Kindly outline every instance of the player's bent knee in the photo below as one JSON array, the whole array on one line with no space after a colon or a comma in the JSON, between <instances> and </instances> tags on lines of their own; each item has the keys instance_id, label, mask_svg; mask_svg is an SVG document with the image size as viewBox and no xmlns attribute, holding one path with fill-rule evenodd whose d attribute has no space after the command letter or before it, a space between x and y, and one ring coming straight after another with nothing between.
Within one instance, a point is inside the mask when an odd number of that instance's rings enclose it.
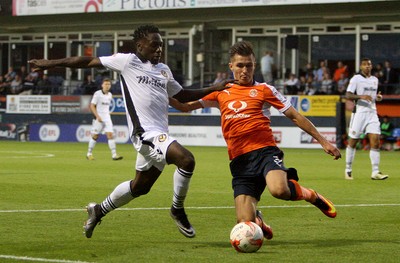
<instances>
[{"instance_id":1,"label":"player's bent knee","mask_svg":"<svg viewBox=\"0 0 400 263\"><path fill-rule=\"evenodd\" d=\"M274 188L276 189L271 189L269 190L272 196L278 199L287 200L291 199L290 198L290 192L283 188Z\"/></svg>"},{"instance_id":2,"label":"player's bent knee","mask_svg":"<svg viewBox=\"0 0 400 263\"><path fill-rule=\"evenodd\" d=\"M187 155L181 160L180 165L181 168L187 171L193 171L195 166L195 159L193 155L191 154L189 155Z\"/></svg>"}]
</instances>

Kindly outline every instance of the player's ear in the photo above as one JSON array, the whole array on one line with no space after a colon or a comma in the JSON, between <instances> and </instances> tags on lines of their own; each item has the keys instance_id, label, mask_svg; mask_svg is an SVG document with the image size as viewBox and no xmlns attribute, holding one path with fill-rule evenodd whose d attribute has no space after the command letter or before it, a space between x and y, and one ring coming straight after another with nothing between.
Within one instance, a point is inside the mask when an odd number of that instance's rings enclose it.
<instances>
[{"instance_id":1,"label":"player's ear","mask_svg":"<svg viewBox=\"0 0 400 263\"><path fill-rule=\"evenodd\" d=\"M229 64L230 71L231 70L232 72L233 65L231 61Z\"/></svg>"}]
</instances>

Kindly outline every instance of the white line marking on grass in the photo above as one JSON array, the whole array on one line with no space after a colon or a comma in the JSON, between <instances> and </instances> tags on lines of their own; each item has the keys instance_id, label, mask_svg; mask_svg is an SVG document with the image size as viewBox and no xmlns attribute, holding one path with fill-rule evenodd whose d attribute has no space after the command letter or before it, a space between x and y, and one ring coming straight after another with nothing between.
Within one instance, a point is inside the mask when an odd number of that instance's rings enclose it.
<instances>
[{"instance_id":1,"label":"white line marking on grass","mask_svg":"<svg viewBox=\"0 0 400 263\"><path fill-rule=\"evenodd\" d=\"M48 209L26 210L0 210L0 213L26 213L49 212L81 212L86 210L82 208L80 209ZM342 205L335 205L335 207L375 207L396 206L400 206L400 204L344 204ZM117 210L123 211L148 210L169 210L171 207L152 207L146 208L142 207L140 208L118 208ZM315 207L312 205L284 205L280 206L258 206L258 208L304 208ZM234 206L220 206L218 207L184 207L187 209L205 210L212 209L234 209Z\"/></svg>"},{"instance_id":2,"label":"white line marking on grass","mask_svg":"<svg viewBox=\"0 0 400 263\"><path fill-rule=\"evenodd\" d=\"M0 258L15 260L24 261L30 261L45 262L64 263L88 263L90 262L82 261L63 260L55 259L37 258L23 256L5 255L0 255Z\"/></svg>"},{"instance_id":3,"label":"white line marking on grass","mask_svg":"<svg viewBox=\"0 0 400 263\"><path fill-rule=\"evenodd\" d=\"M33 158L50 158L55 156L54 154L46 153L33 152L25 151L0 151L0 153L6 153L8 154L4 156L3 154L1 157L2 159L6 158L13 159ZM12 154L17 154L17 156L13 156Z\"/></svg>"}]
</instances>

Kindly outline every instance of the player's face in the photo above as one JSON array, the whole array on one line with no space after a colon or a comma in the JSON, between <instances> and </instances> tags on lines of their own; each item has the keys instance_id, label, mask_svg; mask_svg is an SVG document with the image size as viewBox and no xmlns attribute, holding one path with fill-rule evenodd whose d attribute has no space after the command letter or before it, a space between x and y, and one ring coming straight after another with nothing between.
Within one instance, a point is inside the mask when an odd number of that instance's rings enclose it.
<instances>
[{"instance_id":1,"label":"player's face","mask_svg":"<svg viewBox=\"0 0 400 263\"><path fill-rule=\"evenodd\" d=\"M102 89L104 93L108 93L110 91L112 84L111 86L111 82L107 81L106 81L102 83Z\"/></svg>"},{"instance_id":2,"label":"player's face","mask_svg":"<svg viewBox=\"0 0 400 263\"><path fill-rule=\"evenodd\" d=\"M365 60L361 62L360 69L363 74L368 76L371 75L372 66L372 62L369 60Z\"/></svg>"},{"instance_id":3,"label":"player's face","mask_svg":"<svg viewBox=\"0 0 400 263\"><path fill-rule=\"evenodd\" d=\"M230 61L229 65L230 68L233 73L234 79L237 80L240 85L252 85L253 83L253 77L256 63L253 55L247 56L243 56L236 54L231 58L231 63Z\"/></svg>"},{"instance_id":4,"label":"player's face","mask_svg":"<svg viewBox=\"0 0 400 263\"><path fill-rule=\"evenodd\" d=\"M147 37L139 41L138 44L137 48L140 58L149 61L153 64L158 64L161 58L162 48L163 42L160 34L156 33L149 33Z\"/></svg>"}]
</instances>

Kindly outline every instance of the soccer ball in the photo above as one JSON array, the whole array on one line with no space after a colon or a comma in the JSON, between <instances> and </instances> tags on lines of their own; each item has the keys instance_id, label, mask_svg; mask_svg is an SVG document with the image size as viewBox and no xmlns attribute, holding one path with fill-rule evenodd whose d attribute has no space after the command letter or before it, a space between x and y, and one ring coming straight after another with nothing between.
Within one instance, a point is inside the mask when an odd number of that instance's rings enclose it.
<instances>
[{"instance_id":1,"label":"soccer ball","mask_svg":"<svg viewBox=\"0 0 400 263\"><path fill-rule=\"evenodd\" d=\"M249 221L245 222L242 222L235 225L231 231L230 236L230 242L233 248L235 248L239 252L247 253L256 252L262 246L264 238L262 230L256 223Z\"/></svg>"}]
</instances>

